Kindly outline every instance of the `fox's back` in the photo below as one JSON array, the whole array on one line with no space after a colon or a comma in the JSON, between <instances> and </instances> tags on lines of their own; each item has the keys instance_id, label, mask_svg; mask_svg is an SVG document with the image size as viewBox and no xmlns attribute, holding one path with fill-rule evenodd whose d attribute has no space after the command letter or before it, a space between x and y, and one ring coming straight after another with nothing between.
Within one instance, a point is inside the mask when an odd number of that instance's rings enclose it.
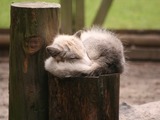
<instances>
[{"instance_id":1,"label":"fox's back","mask_svg":"<svg viewBox=\"0 0 160 120\"><path fill-rule=\"evenodd\" d=\"M108 31L98 28L93 28L89 30L82 33L81 35L81 39L86 49L86 51L88 55L91 59L96 59L101 56L103 56L103 55L107 57L107 54L113 54L111 53L117 54L115 53L119 54L123 53L123 46L120 40L112 33Z\"/></svg>"}]
</instances>

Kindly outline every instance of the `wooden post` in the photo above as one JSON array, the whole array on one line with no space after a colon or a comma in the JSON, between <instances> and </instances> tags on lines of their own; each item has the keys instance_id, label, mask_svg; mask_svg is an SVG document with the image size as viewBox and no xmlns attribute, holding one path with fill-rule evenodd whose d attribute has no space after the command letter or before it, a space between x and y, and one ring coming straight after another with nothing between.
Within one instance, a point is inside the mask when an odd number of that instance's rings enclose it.
<instances>
[{"instance_id":1,"label":"wooden post","mask_svg":"<svg viewBox=\"0 0 160 120\"><path fill-rule=\"evenodd\" d=\"M67 78L61 79L50 76L49 81L49 111L49 120L118 120L119 118L119 74L112 74L114 75L109 75L97 77L87 77Z\"/></svg>"},{"instance_id":2,"label":"wooden post","mask_svg":"<svg viewBox=\"0 0 160 120\"><path fill-rule=\"evenodd\" d=\"M72 26L73 28L72 23L72 17L73 19L72 12L72 0L62 0L60 1L61 3L61 7L62 5L61 12L61 32L67 34L72 34Z\"/></svg>"},{"instance_id":3,"label":"wooden post","mask_svg":"<svg viewBox=\"0 0 160 120\"><path fill-rule=\"evenodd\" d=\"M81 29L83 29L85 23L84 22L84 0L60 0L62 8L61 9L61 32L67 34L72 34L77 31Z\"/></svg>"},{"instance_id":4,"label":"wooden post","mask_svg":"<svg viewBox=\"0 0 160 120\"><path fill-rule=\"evenodd\" d=\"M114 0L102 0L101 4L95 18L93 22L93 24L102 25L103 25L105 19L108 13L110 8L113 1Z\"/></svg>"},{"instance_id":5,"label":"wooden post","mask_svg":"<svg viewBox=\"0 0 160 120\"><path fill-rule=\"evenodd\" d=\"M31 3L29 2L25 2L21 3L13 3L11 6L11 28L10 57L10 61L9 65L10 67L9 72L10 70L9 79L9 120L48 120L48 78L47 73L44 69L44 61L47 56L45 50L46 47L57 33L59 24L58 17L58 13L60 6L59 4L55 4L40 2Z\"/></svg>"},{"instance_id":6,"label":"wooden post","mask_svg":"<svg viewBox=\"0 0 160 120\"><path fill-rule=\"evenodd\" d=\"M85 13L84 0L76 0L76 4L75 7L76 5L75 16L75 31L77 31L81 29L83 29L83 28L85 24Z\"/></svg>"}]
</instances>

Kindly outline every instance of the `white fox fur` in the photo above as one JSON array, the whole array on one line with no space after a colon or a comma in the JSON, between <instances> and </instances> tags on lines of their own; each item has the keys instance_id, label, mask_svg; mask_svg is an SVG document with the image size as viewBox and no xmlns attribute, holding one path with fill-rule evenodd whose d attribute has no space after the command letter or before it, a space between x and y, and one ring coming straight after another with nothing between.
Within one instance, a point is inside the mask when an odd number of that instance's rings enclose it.
<instances>
[{"instance_id":1,"label":"white fox fur","mask_svg":"<svg viewBox=\"0 0 160 120\"><path fill-rule=\"evenodd\" d=\"M73 35L57 35L51 45L47 46L47 51L52 56L48 58L45 62L45 69L55 76L60 77L72 77L85 75L86 76L95 76L105 74L118 73L122 73L124 68L125 60L124 55L123 46L120 40L112 33L103 29L96 27L92 27L91 29L78 31L78 32Z\"/></svg>"}]
</instances>

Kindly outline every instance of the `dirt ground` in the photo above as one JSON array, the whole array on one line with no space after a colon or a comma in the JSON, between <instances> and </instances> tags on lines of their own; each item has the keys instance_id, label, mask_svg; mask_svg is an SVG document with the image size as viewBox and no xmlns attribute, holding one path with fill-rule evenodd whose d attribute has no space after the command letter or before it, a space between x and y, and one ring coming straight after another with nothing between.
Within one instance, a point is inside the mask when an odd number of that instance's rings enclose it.
<instances>
[{"instance_id":1,"label":"dirt ground","mask_svg":"<svg viewBox=\"0 0 160 120\"><path fill-rule=\"evenodd\" d=\"M124 73L124 74L121 75L120 94L120 103L122 102L126 102L132 104L142 104L154 101L160 101L160 60L159 62L155 62L133 61L132 62L128 62L128 64Z\"/></svg>"},{"instance_id":2,"label":"dirt ground","mask_svg":"<svg viewBox=\"0 0 160 120\"><path fill-rule=\"evenodd\" d=\"M141 104L150 102L155 101L159 101L160 99L160 62L150 62L134 61L130 62L132 61L128 62L125 72L121 75L120 94L120 103L125 102L131 104ZM9 71L8 58L6 57L1 57L0 60L0 120L8 120L8 96L9 98L8 89L8 83Z\"/></svg>"},{"instance_id":3,"label":"dirt ground","mask_svg":"<svg viewBox=\"0 0 160 120\"><path fill-rule=\"evenodd\" d=\"M8 120L8 102L9 100L8 101L9 96L8 91L8 83L9 71L8 58L0 58L0 120Z\"/></svg>"}]
</instances>

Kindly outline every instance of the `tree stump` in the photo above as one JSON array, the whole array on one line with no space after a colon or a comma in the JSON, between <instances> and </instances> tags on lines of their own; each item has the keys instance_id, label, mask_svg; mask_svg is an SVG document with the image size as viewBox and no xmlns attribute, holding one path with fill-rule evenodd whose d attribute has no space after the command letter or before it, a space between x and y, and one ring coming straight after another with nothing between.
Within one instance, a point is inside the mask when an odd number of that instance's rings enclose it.
<instances>
[{"instance_id":1,"label":"tree stump","mask_svg":"<svg viewBox=\"0 0 160 120\"><path fill-rule=\"evenodd\" d=\"M110 75L106 75L97 77L85 77L69 78L59 79L61 78L56 78L50 75L49 80L49 120L118 120L119 118L119 74L114 74Z\"/></svg>"},{"instance_id":2,"label":"tree stump","mask_svg":"<svg viewBox=\"0 0 160 120\"><path fill-rule=\"evenodd\" d=\"M9 79L9 120L48 120L48 77L47 73L44 69L44 60L46 59L47 55L45 51L46 46L52 41L53 37L57 34L59 25L58 13L60 6L59 4L54 4L42 2L37 2L33 3L29 2L24 2L22 3L13 3L11 6L11 23L10 56L10 61L9 65L10 67L9 72L10 70Z\"/></svg>"}]
</instances>

